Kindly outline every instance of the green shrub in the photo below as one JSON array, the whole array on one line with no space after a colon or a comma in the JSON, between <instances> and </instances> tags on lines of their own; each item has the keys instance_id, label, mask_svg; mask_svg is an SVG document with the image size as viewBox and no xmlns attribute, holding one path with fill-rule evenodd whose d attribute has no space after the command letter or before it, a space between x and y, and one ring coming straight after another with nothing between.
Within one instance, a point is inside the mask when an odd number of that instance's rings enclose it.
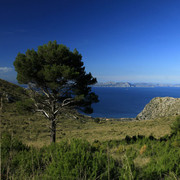
<instances>
[{"instance_id":1,"label":"green shrub","mask_svg":"<svg viewBox=\"0 0 180 180\"><path fill-rule=\"evenodd\" d=\"M180 151L179 147L175 147L174 140L172 143L171 140L163 141L158 141L152 140L154 141L147 141L147 148L145 152L144 151L144 156L150 158L150 162L144 167L143 168L139 174L139 178L146 179L162 179L171 172L175 173L176 176L180 176Z\"/></svg>"},{"instance_id":2,"label":"green shrub","mask_svg":"<svg viewBox=\"0 0 180 180\"><path fill-rule=\"evenodd\" d=\"M87 141L77 140L73 140L70 144L66 143L62 143L58 144L55 146L51 146L49 150L50 157L52 161L46 170L46 174L45 178L60 179L108 179L108 175L111 179L113 179L118 176L118 167L116 162L110 157L105 153L101 151L94 151L94 150Z\"/></svg>"},{"instance_id":3,"label":"green shrub","mask_svg":"<svg viewBox=\"0 0 180 180\"><path fill-rule=\"evenodd\" d=\"M15 173L14 171L14 176L17 177L19 178L17 179L22 179L22 177L35 177L37 174L37 176L42 173L45 167L45 162L43 158L44 157L42 151L37 149L31 148L29 150L25 150L18 153L12 160L12 169L16 169Z\"/></svg>"},{"instance_id":4,"label":"green shrub","mask_svg":"<svg viewBox=\"0 0 180 180\"><path fill-rule=\"evenodd\" d=\"M137 138L136 142L131 140L127 142L125 141L119 141L115 140L102 143L96 140L90 145L88 141L80 140L64 141L45 147L39 148L31 148L25 145L20 141L8 134L2 134L1 145L1 162L2 164L1 169L2 179L61 179L65 180L74 179L148 179L164 179L172 176L176 177L180 177L180 152L179 143L180 138L178 134L172 136L165 141L160 141L159 139L145 138ZM140 158L140 160L149 159L147 163L141 166L136 166L135 161L136 158ZM111 148L116 148L116 158L119 154L119 160L115 160L109 155L112 153Z\"/></svg>"},{"instance_id":5,"label":"green shrub","mask_svg":"<svg viewBox=\"0 0 180 180\"><path fill-rule=\"evenodd\" d=\"M3 173L2 179L32 179L37 177L37 179L107 179L109 178L114 179L120 176L119 166L120 167L122 166L110 157L107 152L97 149L90 145L87 141L79 140L73 140L70 142L65 141L58 144L51 145L40 149L30 148L24 145L19 141L9 135L7 135L2 137L2 175Z\"/></svg>"},{"instance_id":6,"label":"green shrub","mask_svg":"<svg viewBox=\"0 0 180 180\"><path fill-rule=\"evenodd\" d=\"M96 140L92 143L92 150L97 151L99 151L101 149L102 145L100 141Z\"/></svg>"},{"instance_id":7,"label":"green shrub","mask_svg":"<svg viewBox=\"0 0 180 180\"><path fill-rule=\"evenodd\" d=\"M2 179L9 179L6 177L13 175L16 169L16 167L13 167L13 166L12 162L14 158L16 158L19 152L26 150L30 149L29 148L23 144L23 143L12 136L10 134L6 133L4 134L2 134L1 143L1 169Z\"/></svg>"},{"instance_id":8,"label":"green shrub","mask_svg":"<svg viewBox=\"0 0 180 180\"><path fill-rule=\"evenodd\" d=\"M94 118L94 122L99 123L100 123L101 119L100 121L100 118Z\"/></svg>"},{"instance_id":9,"label":"green shrub","mask_svg":"<svg viewBox=\"0 0 180 180\"><path fill-rule=\"evenodd\" d=\"M26 99L23 101L17 101L16 104L16 109L18 113L22 114L26 114L32 112L33 112L34 106L34 104L32 100L30 99Z\"/></svg>"},{"instance_id":10,"label":"green shrub","mask_svg":"<svg viewBox=\"0 0 180 180\"><path fill-rule=\"evenodd\" d=\"M177 115L176 120L171 127L172 131L172 133L177 134L179 131L180 133L180 116L178 116Z\"/></svg>"},{"instance_id":11,"label":"green shrub","mask_svg":"<svg viewBox=\"0 0 180 180\"><path fill-rule=\"evenodd\" d=\"M134 164L133 159L129 157L125 154L122 161L123 166L122 167L120 170L120 174L119 179L126 180L130 180L137 179L138 171L135 167Z\"/></svg>"},{"instance_id":12,"label":"green shrub","mask_svg":"<svg viewBox=\"0 0 180 180\"><path fill-rule=\"evenodd\" d=\"M23 87L18 87L14 90L19 94L27 95L27 93L26 89L22 88Z\"/></svg>"},{"instance_id":13,"label":"green shrub","mask_svg":"<svg viewBox=\"0 0 180 180\"><path fill-rule=\"evenodd\" d=\"M15 152L24 151L22 150L27 150L28 148L27 146L22 143L22 142L18 140L14 137L8 133L3 133L1 139L1 149L2 157L8 156L9 153L13 151Z\"/></svg>"},{"instance_id":14,"label":"green shrub","mask_svg":"<svg viewBox=\"0 0 180 180\"><path fill-rule=\"evenodd\" d=\"M125 146L121 145L119 145L116 150L116 153L120 154L124 153L126 149L125 150Z\"/></svg>"}]
</instances>

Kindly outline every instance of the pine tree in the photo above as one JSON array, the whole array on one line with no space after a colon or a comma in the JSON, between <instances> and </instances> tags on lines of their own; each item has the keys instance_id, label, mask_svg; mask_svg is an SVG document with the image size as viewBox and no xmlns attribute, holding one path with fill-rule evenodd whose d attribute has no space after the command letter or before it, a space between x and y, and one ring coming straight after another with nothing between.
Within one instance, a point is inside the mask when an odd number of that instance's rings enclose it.
<instances>
[{"instance_id":1,"label":"pine tree","mask_svg":"<svg viewBox=\"0 0 180 180\"><path fill-rule=\"evenodd\" d=\"M19 53L16 58L14 62L15 69L17 72L17 79L20 84L28 84L31 91L31 98L33 99L36 111L43 113L46 118L50 120L51 142L56 142L56 130L57 118L58 114L64 113L66 107L77 108L83 111L91 114L93 110L90 104L98 102L98 96L91 91L91 86L97 82L95 78L89 72L88 75L85 71L85 67L83 66L82 57L76 49L72 53L65 45L59 44L55 41L51 42L42 46L39 46L37 51L28 49L25 54Z\"/></svg>"}]
</instances>

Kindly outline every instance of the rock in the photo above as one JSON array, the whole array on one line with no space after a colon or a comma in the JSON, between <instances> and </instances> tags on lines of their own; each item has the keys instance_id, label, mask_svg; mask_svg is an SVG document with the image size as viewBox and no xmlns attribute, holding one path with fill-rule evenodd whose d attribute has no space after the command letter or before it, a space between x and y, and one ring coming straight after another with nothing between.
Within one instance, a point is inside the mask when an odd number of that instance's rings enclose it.
<instances>
[{"instance_id":1,"label":"rock","mask_svg":"<svg viewBox=\"0 0 180 180\"><path fill-rule=\"evenodd\" d=\"M157 98L153 98L145 107L142 112L137 115L136 119L141 120L156 119L154 118L169 116L180 115L180 98L164 97L155 97Z\"/></svg>"}]
</instances>

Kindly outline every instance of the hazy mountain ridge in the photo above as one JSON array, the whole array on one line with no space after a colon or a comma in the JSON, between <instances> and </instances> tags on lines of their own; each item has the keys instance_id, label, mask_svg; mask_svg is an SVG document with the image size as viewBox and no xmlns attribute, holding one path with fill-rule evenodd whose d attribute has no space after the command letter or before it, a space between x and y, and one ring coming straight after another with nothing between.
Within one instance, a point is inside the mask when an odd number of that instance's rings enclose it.
<instances>
[{"instance_id":1,"label":"hazy mountain ridge","mask_svg":"<svg viewBox=\"0 0 180 180\"><path fill-rule=\"evenodd\" d=\"M162 84L158 83L160 84L156 83L158 84L154 83L137 83L121 82L106 82L104 83L100 82L96 84L93 86L98 87L180 87L180 84Z\"/></svg>"}]
</instances>

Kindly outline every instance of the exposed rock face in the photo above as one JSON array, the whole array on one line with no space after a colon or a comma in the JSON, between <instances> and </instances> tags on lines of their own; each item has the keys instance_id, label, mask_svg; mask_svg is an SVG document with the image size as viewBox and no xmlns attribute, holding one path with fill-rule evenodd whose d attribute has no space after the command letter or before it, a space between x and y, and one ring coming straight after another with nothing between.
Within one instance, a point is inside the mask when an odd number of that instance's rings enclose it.
<instances>
[{"instance_id":1,"label":"exposed rock face","mask_svg":"<svg viewBox=\"0 0 180 180\"><path fill-rule=\"evenodd\" d=\"M155 97L157 98L153 98L145 107L142 112L138 114L137 119L142 120L154 119L154 118L166 116L180 115L180 98L164 97Z\"/></svg>"}]
</instances>

